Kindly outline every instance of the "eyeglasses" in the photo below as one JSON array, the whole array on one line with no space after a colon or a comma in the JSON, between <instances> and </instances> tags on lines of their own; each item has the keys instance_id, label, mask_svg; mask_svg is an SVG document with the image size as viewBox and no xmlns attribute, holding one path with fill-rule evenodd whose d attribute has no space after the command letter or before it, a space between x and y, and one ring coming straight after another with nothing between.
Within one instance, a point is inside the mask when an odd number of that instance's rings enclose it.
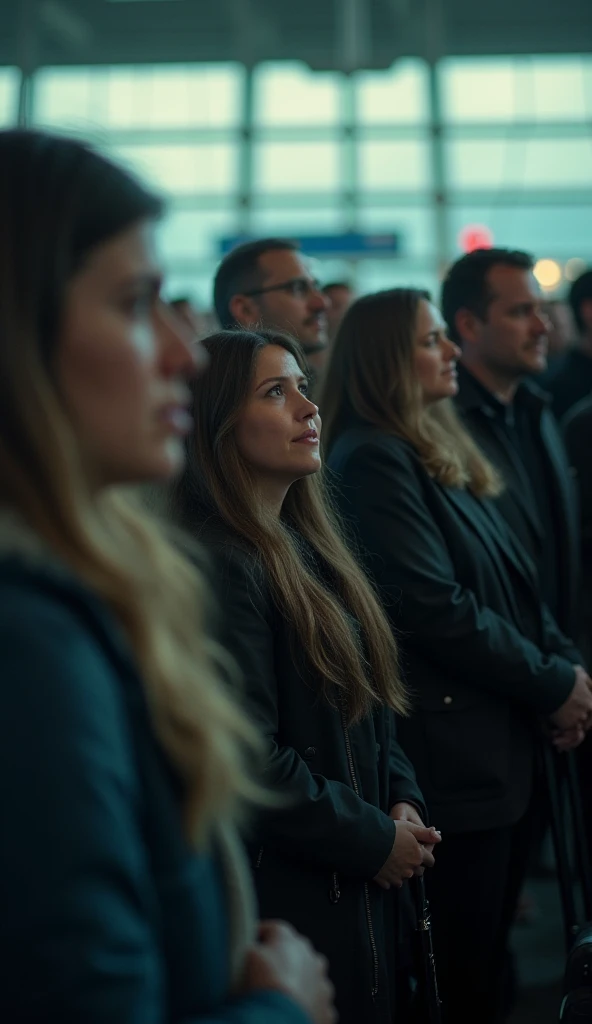
<instances>
[{"instance_id":1,"label":"eyeglasses","mask_svg":"<svg viewBox=\"0 0 592 1024\"><path fill-rule=\"evenodd\" d=\"M262 288L250 290L243 293L245 296L250 297L264 294L276 291L284 291L295 298L302 299L309 298L313 292L319 292L319 282L313 279L303 278L295 278L278 284Z\"/></svg>"}]
</instances>

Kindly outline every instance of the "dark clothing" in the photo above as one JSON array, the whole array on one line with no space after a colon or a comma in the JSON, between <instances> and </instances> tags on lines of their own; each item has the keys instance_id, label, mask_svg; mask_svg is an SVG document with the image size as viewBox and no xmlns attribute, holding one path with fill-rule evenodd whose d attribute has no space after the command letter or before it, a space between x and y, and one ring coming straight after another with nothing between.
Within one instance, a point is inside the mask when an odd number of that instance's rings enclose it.
<instances>
[{"instance_id":1,"label":"dark clothing","mask_svg":"<svg viewBox=\"0 0 592 1024\"><path fill-rule=\"evenodd\" d=\"M566 447L571 467L575 474L579 490L580 508L580 532L582 551L584 605L592 612L592 396L574 407L562 423ZM580 618L580 627L592 633L591 619L587 614L585 619ZM590 637L587 646L590 648Z\"/></svg>"},{"instance_id":2,"label":"dark clothing","mask_svg":"<svg viewBox=\"0 0 592 1024\"><path fill-rule=\"evenodd\" d=\"M528 813L513 825L470 833L470 848L465 834L447 834L437 851L435 868L427 874L427 890L431 905L434 949L445 1024L486 1024L497 1019L503 1008L505 992L498 980L504 976L507 958L504 940L511 928L519 895L527 868L531 842L532 820ZM492 998L491 1004L485 1006L487 992Z\"/></svg>"},{"instance_id":3,"label":"dark clothing","mask_svg":"<svg viewBox=\"0 0 592 1024\"><path fill-rule=\"evenodd\" d=\"M576 347L569 350L563 357L553 376L545 384L546 390L552 395L553 403L553 411L558 419L562 418L577 404L592 393L592 357Z\"/></svg>"},{"instance_id":4,"label":"dark clothing","mask_svg":"<svg viewBox=\"0 0 592 1024\"><path fill-rule=\"evenodd\" d=\"M568 414L563 422L564 437L569 458L578 483L580 503L580 529L582 556L581 588L576 635L584 655L586 665L592 665L592 397L577 404ZM576 753L580 776L581 790L588 841L588 848L592 850L592 737L590 733Z\"/></svg>"},{"instance_id":5,"label":"dark clothing","mask_svg":"<svg viewBox=\"0 0 592 1024\"><path fill-rule=\"evenodd\" d=\"M195 853L184 839L181 824L181 787L154 737L140 679L123 635L105 606L66 571L48 570L15 556L0 559L0 677L2 681L2 711L0 715L0 805L2 809L2 841L0 845L0 1020L18 1024L306 1024L308 1018L292 1001L278 992L257 992L237 999L230 996L229 920L225 882L217 856Z\"/></svg>"},{"instance_id":6,"label":"dark clothing","mask_svg":"<svg viewBox=\"0 0 592 1024\"><path fill-rule=\"evenodd\" d=\"M468 430L481 449L501 473L506 487L495 503L527 553L534 561L540 578L544 597L563 632L569 634L573 633L576 614L579 570L579 546L577 512L577 493L559 430L544 394L529 382L521 383L511 406L504 406L461 365L458 371L459 389L457 407Z\"/></svg>"},{"instance_id":7,"label":"dark clothing","mask_svg":"<svg viewBox=\"0 0 592 1024\"><path fill-rule=\"evenodd\" d=\"M404 663L417 703L415 713L399 725L400 740L412 760L433 821L447 833L508 826L521 819L530 801L533 760L533 733L539 718L559 708L575 684L572 661L578 655L540 603L536 572L491 502L477 500L467 491L444 487L430 477L412 447L400 439L365 426L346 430L329 454L329 466L337 472L341 508L354 527L403 648Z\"/></svg>"},{"instance_id":8,"label":"dark clothing","mask_svg":"<svg viewBox=\"0 0 592 1024\"><path fill-rule=\"evenodd\" d=\"M399 725L400 741L413 762L433 820L454 851L438 862L431 885L433 918L443 965L439 970L448 1004L447 1024L468 1020L467 1012L490 1024L501 985L502 964L492 962L493 950L505 949L509 925L506 902L514 898L516 883L509 870L509 839L525 819L532 796L536 739L539 719L560 707L573 687L572 647L540 604L536 571L491 502L477 500L468 491L442 486L428 474L411 444L368 426L353 426L338 439L329 455L329 466L336 472L341 508L351 522L402 645L404 666L415 703L414 713ZM476 969L477 1000L471 1001L470 968ZM489 956L490 972L476 966L481 956Z\"/></svg>"},{"instance_id":9,"label":"dark clothing","mask_svg":"<svg viewBox=\"0 0 592 1024\"><path fill-rule=\"evenodd\" d=\"M225 622L223 641L240 666L245 680L247 702L267 742L269 757L265 781L287 798L285 809L269 811L256 825L252 839L255 883L263 916L283 917L304 933L329 959L341 1024L385 1024L393 1019L392 984L396 962L395 935L396 896L393 891L386 893L372 881L392 851L396 828L388 813L394 804L403 800L417 806L425 821L425 806L411 766L395 739L393 714L385 708L347 729L341 712L320 696L318 679L291 626L273 600L262 564L226 527L209 525L199 535L215 561Z\"/></svg>"}]
</instances>

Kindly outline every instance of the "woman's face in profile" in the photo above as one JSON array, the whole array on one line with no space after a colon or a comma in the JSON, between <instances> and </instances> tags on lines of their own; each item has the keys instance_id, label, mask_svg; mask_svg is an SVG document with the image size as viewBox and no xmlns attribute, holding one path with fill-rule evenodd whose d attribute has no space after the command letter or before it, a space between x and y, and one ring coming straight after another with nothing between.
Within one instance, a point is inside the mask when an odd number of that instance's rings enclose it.
<instances>
[{"instance_id":1,"label":"woman's face in profile","mask_svg":"<svg viewBox=\"0 0 592 1024\"><path fill-rule=\"evenodd\" d=\"M298 479L318 471L321 466L319 444L321 424L317 406L308 398L309 382L292 354L279 346L269 344L259 352L248 397L236 427L236 439L240 454L260 478L279 481L288 485Z\"/></svg>"},{"instance_id":2,"label":"woman's face in profile","mask_svg":"<svg viewBox=\"0 0 592 1024\"><path fill-rule=\"evenodd\" d=\"M419 304L416 323L414 343L414 361L422 399L424 405L455 396L458 389L456 369L456 363L460 355L460 349L447 338L446 326L439 310L428 300L422 299Z\"/></svg>"},{"instance_id":3,"label":"woman's face in profile","mask_svg":"<svg viewBox=\"0 0 592 1024\"><path fill-rule=\"evenodd\" d=\"M154 253L153 226L149 223L139 223L93 250L68 286L58 352L58 381L93 487L166 479L181 468L183 461L183 438L191 427L186 379L206 364L205 351L194 343L190 333L173 317L159 298L161 275Z\"/></svg>"}]
</instances>

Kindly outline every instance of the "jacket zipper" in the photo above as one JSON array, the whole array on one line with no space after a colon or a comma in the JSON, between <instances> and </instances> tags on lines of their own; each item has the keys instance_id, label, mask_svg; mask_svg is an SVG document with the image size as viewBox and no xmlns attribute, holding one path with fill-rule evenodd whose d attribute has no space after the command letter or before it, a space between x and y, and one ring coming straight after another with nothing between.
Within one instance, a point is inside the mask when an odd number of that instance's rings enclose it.
<instances>
[{"instance_id":1,"label":"jacket zipper","mask_svg":"<svg viewBox=\"0 0 592 1024\"><path fill-rule=\"evenodd\" d=\"M259 849L255 865L255 869L259 869L261 865L263 855L264 851L264 847L262 845Z\"/></svg>"},{"instance_id":2,"label":"jacket zipper","mask_svg":"<svg viewBox=\"0 0 592 1024\"><path fill-rule=\"evenodd\" d=\"M371 913L369 890L368 882L364 882L364 887L365 907L367 924L373 959L373 978L372 997L374 1000L378 996L379 984L379 961L376 942ZM359 797L360 793L356 775L348 728L344 712L342 710L341 715L351 782L355 793Z\"/></svg>"}]
</instances>

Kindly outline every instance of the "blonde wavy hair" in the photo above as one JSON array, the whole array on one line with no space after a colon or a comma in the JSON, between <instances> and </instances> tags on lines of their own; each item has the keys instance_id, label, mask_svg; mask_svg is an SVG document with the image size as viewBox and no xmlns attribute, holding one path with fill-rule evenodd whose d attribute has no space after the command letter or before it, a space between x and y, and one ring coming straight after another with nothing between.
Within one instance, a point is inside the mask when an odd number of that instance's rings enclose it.
<instances>
[{"instance_id":1,"label":"blonde wavy hair","mask_svg":"<svg viewBox=\"0 0 592 1024\"><path fill-rule=\"evenodd\" d=\"M199 571L178 547L179 537L168 535L159 521L144 509L138 496L113 489L91 499L81 461L81 453L55 377L54 366L68 284L90 251L129 226L159 216L160 203L127 174L79 142L32 132L0 132L0 404L0 507L17 513L60 561L70 568L110 609L125 632L143 679L156 733L185 784L184 818L188 836L197 844L206 843L216 822L233 820L258 793L246 767L258 745L254 729L234 703L221 679L228 669L223 655L204 630L204 610L210 598Z\"/></svg>"},{"instance_id":2,"label":"blonde wavy hair","mask_svg":"<svg viewBox=\"0 0 592 1024\"><path fill-rule=\"evenodd\" d=\"M305 652L319 682L320 690L331 703L341 705L349 723L357 722L380 702L405 715L409 703L399 672L397 648L390 626L368 579L350 551L328 499L320 473L297 480L289 489L279 518L271 514L258 499L256 483L237 446L235 429L251 387L259 354L266 346L277 345L290 353L306 375L306 362L300 346L291 338L275 331L223 331L202 340L211 360L206 375L192 382L195 431L189 439L185 471L173 484L170 503L174 521L195 532L208 519L219 517L250 549L266 573L278 609L293 626L295 640ZM327 584L310 564L297 538L302 538L320 561L322 573L331 579L333 586Z\"/></svg>"},{"instance_id":3,"label":"blonde wavy hair","mask_svg":"<svg viewBox=\"0 0 592 1024\"><path fill-rule=\"evenodd\" d=\"M462 423L450 399L441 400L427 407L423 405L414 360L414 350L419 306L422 301L431 301L428 292L407 288L397 288L365 296L354 302L345 315L335 340L329 365L326 370L319 402L323 417L323 434L325 450L330 450L340 433L356 419L403 438L414 447L429 474L445 486L467 488L478 497L499 495L503 485L496 470L479 449Z\"/></svg>"}]
</instances>

